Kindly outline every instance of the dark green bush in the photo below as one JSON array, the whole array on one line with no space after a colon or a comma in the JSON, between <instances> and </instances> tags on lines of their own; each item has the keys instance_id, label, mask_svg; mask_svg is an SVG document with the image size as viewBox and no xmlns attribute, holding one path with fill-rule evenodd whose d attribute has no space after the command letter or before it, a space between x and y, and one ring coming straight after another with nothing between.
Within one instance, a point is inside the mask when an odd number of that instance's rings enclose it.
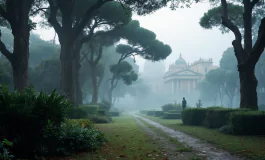
<instances>
[{"instance_id":1,"label":"dark green bush","mask_svg":"<svg viewBox=\"0 0 265 160\"><path fill-rule=\"evenodd\" d=\"M67 114L67 117L71 119L80 119L87 118L88 114L87 110L85 109L83 108L85 107L74 107L70 109Z\"/></svg>"},{"instance_id":2,"label":"dark green bush","mask_svg":"<svg viewBox=\"0 0 265 160\"><path fill-rule=\"evenodd\" d=\"M97 114L101 116L106 116L107 114L106 110L98 110L98 113Z\"/></svg>"},{"instance_id":3,"label":"dark green bush","mask_svg":"<svg viewBox=\"0 0 265 160\"><path fill-rule=\"evenodd\" d=\"M65 123L70 125L71 124L76 124L88 129L90 129L94 127L94 123L88 119L71 119L66 121L65 122Z\"/></svg>"},{"instance_id":4,"label":"dark green bush","mask_svg":"<svg viewBox=\"0 0 265 160\"><path fill-rule=\"evenodd\" d=\"M110 123L111 122L111 118L109 117L96 115L93 115L88 117L93 123Z\"/></svg>"},{"instance_id":5,"label":"dark green bush","mask_svg":"<svg viewBox=\"0 0 265 160\"><path fill-rule=\"evenodd\" d=\"M97 114L98 110L98 105L82 105L78 107L81 108L83 111L84 109L86 113L93 115Z\"/></svg>"},{"instance_id":6,"label":"dark green bush","mask_svg":"<svg viewBox=\"0 0 265 160\"><path fill-rule=\"evenodd\" d=\"M42 155L46 156L51 155L68 155L76 152L83 151L92 151L96 149L98 149L102 147L106 141L104 134L100 131L89 127L90 125L85 126L85 125L80 124L78 121L74 120L74 121L71 120L66 123L62 124L60 130L57 129L51 124L46 128L45 133L45 139L44 144L41 151ZM89 123L91 122L87 121L85 121Z\"/></svg>"},{"instance_id":7,"label":"dark green bush","mask_svg":"<svg viewBox=\"0 0 265 160\"><path fill-rule=\"evenodd\" d=\"M181 119L181 114L179 113L174 113L164 112L163 115L163 117L161 118L166 119Z\"/></svg>"},{"instance_id":8,"label":"dark green bush","mask_svg":"<svg viewBox=\"0 0 265 160\"><path fill-rule=\"evenodd\" d=\"M4 138L5 139L0 139L0 159L3 160L10 160L14 159L14 154L13 156L10 152L10 149L13 145L13 143Z\"/></svg>"},{"instance_id":9,"label":"dark green bush","mask_svg":"<svg viewBox=\"0 0 265 160\"><path fill-rule=\"evenodd\" d=\"M157 111L148 111L147 114L149 116L155 116L155 112Z\"/></svg>"},{"instance_id":10,"label":"dark green bush","mask_svg":"<svg viewBox=\"0 0 265 160\"><path fill-rule=\"evenodd\" d=\"M157 117L161 117L163 113L163 111L155 111L155 116Z\"/></svg>"},{"instance_id":11,"label":"dark green bush","mask_svg":"<svg viewBox=\"0 0 265 160\"><path fill-rule=\"evenodd\" d=\"M119 116L120 114L120 113L116 111L115 111L108 112L112 115L110 116Z\"/></svg>"},{"instance_id":12,"label":"dark green bush","mask_svg":"<svg viewBox=\"0 0 265 160\"><path fill-rule=\"evenodd\" d=\"M168 112L170 110L176 110L177 106L176 108L176 105L172 104L166 104L161 107L163 111L164 112Z\"/></svg>"},{"instance_id":13,"label":"dark green bush","mask_svg":"<svg viewBox=\"0 0 265 160\"><path fill-rule=\"evenodd\" d=\"M97 105L99 105L99 109L109 111L111 107L111 103L110 102L106 100L102 100L102 102Z\"/></svg>"},{"instance_id":14,"label":"dark green bush","mask_svg":"<svg viewBox=\"0 0 265 160\"><path fill-rule=\"evenodd\" d=\"M141 110L140 113L143 114L147 114L148 110Z\"/></svg>"},{"instance_id":15,"label":"dark green bush","mask_svg":"<svg viewBox=\"0 0 265 160\"><path fill-rule=\"evenodd\" d=\"M67 111L68 109L73 107L72 103L71 103L64 98L64 96L57 94L54 90L51 94L47 94L42 92L38 93L34 92L32 88L26 89L22 92L14 92L10 93L6 87L2 86L0 88L0 136L3 136L13 142L13 146L12 150L14 154L17 158L30 158L34 156L41 143L43 136L43 131L47 125L49 121L53 123L56 127L60 127L61 123L65 120Z\"/></svg>"},{"instance_id":16,"label":"dark green bush","mask_svg":"<svg viewBox=\"0 0 265 160\"><path fill-rule=\"evenodd\" d=\"M181 113L181 111L177 110L170 110L167 112L172 113Z\"/></svg>"},{"instance_id":17,"label":"dark green bush","mask_svg":"<svg viewBox=\"0 0 265 160\"><path fill-rule=\"evenodd\" d=\"M203 123L206 127L211 128L219 128L223 126L223 125L227 125L228 123L230 113L237 111L238 111L238 109L234 109L220 108L206 108L208 109L208 113L207 111L206 116Z\"/></svg>"},{"instance_id":18,"label":"dark green bush","mask_svg":"<svg viewBox=\"0 0 265 160\"><path fill-rule=\"evenodd\" d=\"M243 111L239 112L235 112L231 114L230 121L230 125L233 127L234 131L235 134L250 135L265 135L265 112L263 111Z\"/></svg>"},{"instance_id":19,"label":"dark green bush","mask_svg":"<svg viewBox=\"0 0 265 160\"><path fill-rule=\"evenodd\" d=\"M184 125L202 125L202 123L204 120L206 116L206 112L207 114L208 109L204 108L188 108L184 110L181 113L182 121Z\"/></svg>"}]
</instances>

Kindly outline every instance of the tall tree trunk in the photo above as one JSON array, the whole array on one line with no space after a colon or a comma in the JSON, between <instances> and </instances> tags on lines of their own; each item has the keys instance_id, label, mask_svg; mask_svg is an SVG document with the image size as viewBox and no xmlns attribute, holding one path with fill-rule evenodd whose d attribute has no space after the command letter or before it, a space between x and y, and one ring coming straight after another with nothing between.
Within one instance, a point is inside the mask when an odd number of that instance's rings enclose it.
<instances>
[{"instance_id":1,"label":"tall tree trunk","mask_svg":"<svg viewBox=\"0 0 265 160\"><path fill-rule=\"evenodd\" d=\"M94 64L90 64L91 70L91 77L93 90L91 103L93 104L97 104L98 100L98 85L96 73L96 66Z\"/></svg>"},{"instance_id":2,"label":"tall tree trunk","mask_svg":"<svg viewBox=\"0 0 265 160\"><path fill-rule=\"evenodd\" d=\"M254 110L258 110L258 106L257 91L257 86L258 82L255 75L254 71L255 69L255 65L249 65L245 68L239 68L240 86L240 108L249 108Z\"/></svg>"},{"instance_id":3,"label":"tall tree trunk","mask_svg":"<svg viewBox=\"0 0 265 160\"><path fill-rule=\"evenodd\" d=\"M76 102L75 85L75 72L76 68L75 63L76 56L74 54L74 44L66 41L67 42L61 43L61 52L60 56L62 72L61 70L61 88L65 96L71 100L72 102Z\"/></svg>"},{"instance_id":4,"label":"tall tree trunk","mask_svg":"<svg viewBox=\"0 0 265 160\"><path fill-rule=\"evenodd\" d=\"M83 96L81 88L80 75L81 64L80 63L80 51L82 47L82 42L80 40L82 36L82 33L77 39L75 43L75 62L76 60L75 65L75 75L74 79L75 78L76 94L76 105L79 105L83 103Z\"/></svg>"},{"instance_id":5,"label":"tall tree trunk","mask_svg":"<svg viewBox=\"0 0 265 160\"><path fill-rule=\"evenodd\" d=\"M28 25L24 27L26 28L20 27L22 28L17 28L17 32L13 32L14 38L14 46L13 55L11 61L12 68L13 72L13 77L14 89L17 90L22 91L24 88L29 86L29 75L28 71L29 59L29 38L30 32L29 34L29 29Z\"/></svg>"}]
</instances>

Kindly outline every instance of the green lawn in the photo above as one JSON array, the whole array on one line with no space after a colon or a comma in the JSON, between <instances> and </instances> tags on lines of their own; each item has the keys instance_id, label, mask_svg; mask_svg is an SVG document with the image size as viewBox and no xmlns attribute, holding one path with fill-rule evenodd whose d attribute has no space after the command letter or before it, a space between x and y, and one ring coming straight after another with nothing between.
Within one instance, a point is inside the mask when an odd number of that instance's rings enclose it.
<instances>
[{"instance_id":1,"label":"green lawn","mask_svg":"<svg viewBox=\"0 0 265 160\"><path fill-rule=\"evenodd\" d=\"M108 160L117 159L122 158L120 159L135 160L155 160L153 159L161 160L164 158L162 154L159 150L160 150L156 145L139 127L135 121L132 116L123 116L119 117L113 117L113 123L105 124L99 124L95 126L103 131L106 135L106 136L109 141L101 150L95 153L86 155L77 156L76 160L77 159L84 160L90 159L95 160L107 159Z\"/></svg>"},{"instance_id":2,"label":"green lawn","mask_svg":"<svg viewBox=\"0 0 265 160\"><path fill-rule=\"evenodd\" d=\"M154 117L143 115L140 116L146 117L161 124L169 127L173 129L181 131L190 135L206 141L213 144L218 147L229 151L232 153L239 154L243 156L245 156L251 159L265 160L265 136L239 136L227 135L222 133L217 130L219 129L209 129L204 127L194 126L187 126L183 125L181 120L170 120L162 119L158 117Z\"/></svg>"}]
</instances>

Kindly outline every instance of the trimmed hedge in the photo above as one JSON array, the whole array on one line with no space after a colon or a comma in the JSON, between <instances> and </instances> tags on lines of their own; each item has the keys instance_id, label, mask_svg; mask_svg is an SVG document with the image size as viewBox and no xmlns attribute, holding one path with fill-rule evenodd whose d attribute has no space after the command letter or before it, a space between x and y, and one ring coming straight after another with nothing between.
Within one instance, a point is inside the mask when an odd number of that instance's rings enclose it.
<instances>
[{"instance_id":1,"label":"trimmed hedge","mask_svg":"<svg viewBox=\"0 0 265 160\"><path fill-rule=\"evenodd\" d=\"M157 117L161 117L163 115L163 111L155 111L155 116Z\"/></svg>"},{"instance_id":2,"label":"trimmed hedge","mask_svg":"<svg viewBox=\"0 0 265 160\"><path fill-rule=\"evenodd\" d=\"M112 112L109 112L111 116L119 116L121 114L118 112L110 111Z\"/></svg>"},{"instance_id":3,"label":"trimmed hedge","mask_svg":"<svg viewBox=\"0 0 265 160\"><path fill-rule=\"evenodd\" d=\"M181 119L181 114L179 113L174 113L164 112L163 117L161 118L166 119Z\"/></svg>"},{"instance_id":4,"label":"trimmed hedge","mask_svg":"<svg viewBox=\"0 0 265 160\"><path fill-rule=\"evenodd\" d=\"M176 110L181 111L182 110L181 105L182 104L166 104L161 107L164 113L165 112L169 112L171 110Z\"/></svg>"},{"instance_id":5,"label":"trimmed hedge","mask_svg":"<svg viewBox=\"0 0 265 160\"><path fill-rule=\"evenodd\" d=\"M101 116L106 116L107 114L106 110L99 110L98 109L97 114Z\"/></svg>"},{"instance_id":6,"label":"trimmed hedge","mask_svg":"<svg viewBox=\"0 0 265 160\"><path fill-rule=\"evenodd\" d=\"M265 135L265 111L243 111L239 112L235 112L231 114L230 121L230 125L232 126L234 134L249 135Z\"/></svg>"},{"instance_id":7,"label":"trimmed hedge","mask_svg":"<svg viewBox=\"0 0 265 160\"><path fill-rule=\"evenodd\" d=\"M149 116L155 116L155 112L157 111L148 111L147 114Z\"/></svg>"},{"instance_id":8,"label":"trimmed hedge","mask_svg":"<svg viewBox=\"0 0 265 160\"><path fill-rule=\"evenodd\" d=\"M67 118L72 119L82 119L87 118L88 113L86 109L78 107L73 107L68 111L67 116Z\"/></svg>"},{"instance_id":9,"label":"trimmed hedge","mask_svg":"<svg viewBox=\"0 0 265 160\"><path fill-rule=\"evenodd\" d=\"M181 114L181 111L177 110L170 110L167 112L172 113L177 113Z\"/></svg>"},{"instance_id":10,"label":"trimmed hedge","mask_svg":"<svg viewBox=\"0 0 265 160\"><path fill-rule=\"evenodd\" d=\"M206 116L206 114L208 110L207 108L188 108L186 109L181 112L181 116L183 124L186 125L201 125L203 122Z\"/></svg>"},{"instance_id":11,"label":"trimmed hedge","mask_svg":"<svg viewBox=\"0 0 265 160\"><path fill-rule=\"evenodd\" d=\"M82 105L78 108L84 109L82 110L85 110L86 113L93 115L97 114L99 106L98 108L98 105Z\"/></svg>"},{"instance_id":12,"label":"trimmed hedge","mask_svg":"<svg viewBox=\"0 0 265 160\"><path fill-rule=\"evenodd\" d=\"M238 109L234 109L220 108L217 108L213 109L209 109L206 114L203 124L205 126L209 128L219 128L223 126L223 125L227 125L229 120L229 117L230 113L237 111L238 111Z\"/></svg>"}]
</instances>

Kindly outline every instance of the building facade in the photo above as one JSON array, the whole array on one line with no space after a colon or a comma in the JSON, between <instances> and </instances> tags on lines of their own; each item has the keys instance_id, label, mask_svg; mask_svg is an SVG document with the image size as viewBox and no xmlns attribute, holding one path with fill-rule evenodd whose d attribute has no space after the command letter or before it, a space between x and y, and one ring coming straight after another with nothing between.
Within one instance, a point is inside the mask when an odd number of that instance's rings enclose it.
<instances>
[{"instance_id":1,"label":"building facade","mask_svg":"<svg viewBox=\"0 0 265 160\"><path fill-rule=\"evenodd\" d=\"M169 66L168 70L165 74L163 80L164 80L164 84L168 94L169 93L170 93L174 95L184 96L193 95L196 93L196 88L198 83L204 79L206 74L211 70L217 68L217 67L213 65L213 62L211 58L209 59L200 59L190 64L187 63L183 58L181 54L180 54L179 58L175 61L175 63Z\"/></svg>"}]
</instances>

